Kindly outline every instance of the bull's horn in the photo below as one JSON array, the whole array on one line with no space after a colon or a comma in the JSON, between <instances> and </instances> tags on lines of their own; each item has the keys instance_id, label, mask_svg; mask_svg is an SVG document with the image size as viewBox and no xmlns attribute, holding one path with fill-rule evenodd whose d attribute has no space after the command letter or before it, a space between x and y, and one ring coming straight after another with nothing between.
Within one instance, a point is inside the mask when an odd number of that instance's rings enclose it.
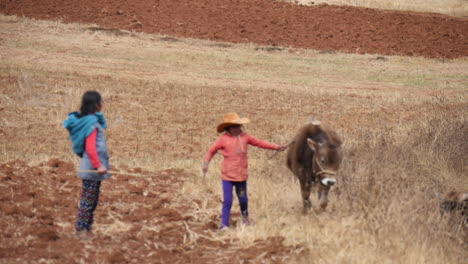
<instances>
[{"instance_id":1,"label":"bull's horn","mask_svg":"<svg viewBox=\"0 0 468 264\"><path fill-rule=\"evenodd\" d=\"M317 126L321 124L321 122L315 118L313 117L310 118L310 122L312 125L316 125Z\"/></svg>"},{"instance_id":2,"label":"bull's horn","mask_svg":"<svg viewBox=\"0 0 468 264\"><path fill-rule=\"evenodd\" d=\"M330 186L335 184L336 183L336 179L332 178L325 178L321 180L322 184L324 184L326 186L330 185Z\"/></svg>"},{"instance_id":3,"label":"bull's horn","mask_svg":"<svg viewBox=\"0 0 468 264\"><path fill-rule=\"evenodd\" d=\"M460 202L467 201L468 201L468 193L460 193L459 200Z\"/></svg>"},{"instance_id":4,"label":"bull's horn","mask_svg":"<svg viewBox=\"0 0 468 264\"><path fill-rule=\"evenodd\" d=\"M307 142L310 148L315 152L318 150L318 144L316 142L309 138L307 138Z\"/></svg>"}]
</instances>

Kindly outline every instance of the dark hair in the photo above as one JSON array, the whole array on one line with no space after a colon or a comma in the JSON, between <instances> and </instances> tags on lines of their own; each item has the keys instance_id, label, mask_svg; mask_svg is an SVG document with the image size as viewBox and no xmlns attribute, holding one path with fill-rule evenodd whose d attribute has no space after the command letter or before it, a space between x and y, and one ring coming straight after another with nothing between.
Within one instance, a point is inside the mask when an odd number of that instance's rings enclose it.
<instances>
[{"instance_id":1,"label":"dark hair","mask_svg":"<svg viewBox=\"0 0 468 264\"><path fill-rule=\"evenodd\" d=\"M240 127L242 130L242 125L231 125L226 127L225 126L224 131L229 132L229 129L233 127Z\"/></svg>"},{"instance_id":2,"label":"dark hair","mask_svg":"<svg viewBox=\"0 0 468 264\"><path fill-rule=\"evenodd\" d=\"M96 91L89 91L85 92L82 98L82 102L80 110L80 114L79 117L81 117L98 112L98 110L101 104L102 100L101 95Z\"/></svg>"}]
</instances>

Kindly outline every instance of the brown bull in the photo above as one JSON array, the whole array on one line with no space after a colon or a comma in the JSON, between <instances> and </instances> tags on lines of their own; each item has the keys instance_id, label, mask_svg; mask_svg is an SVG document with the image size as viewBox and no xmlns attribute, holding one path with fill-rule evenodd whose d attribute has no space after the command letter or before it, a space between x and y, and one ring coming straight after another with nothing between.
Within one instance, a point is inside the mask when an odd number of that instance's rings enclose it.
<instances>
[{"instance_id":1,"label":"brown bull","mask_svg":"<svg viewBox=\"0 0 468 264\"><path fill-rule=\"evenodd\" d=\"M330 188L336 181L334 177L342 161L342 142L334 131L326 127L317 120L313 120L301 128L291 144L287 154L287 166L299 180L300 184L303 201L303 212L307 213L312 206L309 198L312 187L318 185L318 197L320 206L324 211L328 203L328 193Z\"/></svg>"}]
</instances>

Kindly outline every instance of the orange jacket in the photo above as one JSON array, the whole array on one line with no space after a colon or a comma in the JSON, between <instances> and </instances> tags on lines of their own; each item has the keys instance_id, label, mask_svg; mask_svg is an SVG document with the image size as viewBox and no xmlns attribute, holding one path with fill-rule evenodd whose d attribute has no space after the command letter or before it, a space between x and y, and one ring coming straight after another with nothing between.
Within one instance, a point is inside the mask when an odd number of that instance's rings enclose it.
<instances>
[{"instance_id":1,"label":"orange jacket","mask_svg":"<svg viewBox=\"0 0 468 264\"><path fill-rule=\"evenodd\" d=\"M238 182L247 180L248 176L247 149L249 144L258 147L266 149L279 150L279 145L260 140L248 134L243 132L237 137L233 136L226 132L224 132L209 149L204 159L205 162L210 162L219 149L222 149L222 153L224 157L222 165L222 176L223 180L233 181Z\"/></svg>"}]
</instances>

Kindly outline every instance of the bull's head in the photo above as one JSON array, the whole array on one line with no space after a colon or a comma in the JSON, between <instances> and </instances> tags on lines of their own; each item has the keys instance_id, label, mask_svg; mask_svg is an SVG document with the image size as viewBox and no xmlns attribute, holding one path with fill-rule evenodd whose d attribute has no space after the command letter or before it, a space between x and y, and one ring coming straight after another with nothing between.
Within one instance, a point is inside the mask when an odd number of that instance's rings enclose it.
<instances>
[{"instance_id":1,"label":"bull's head","mask_svg":"<svg viewBox=\"0 0 468 264\"><path fill-rule=\"evenodd\" d=\"M315 142L315 141L309 138L307 140L308 145L314 152L312 164L312 168L315 175L317 177L321 184L328 187L334 185L336 182L336 178L334 178L337 172L342 160L342 152L341 145L336 145L326 141Z\"/></svg>"}]
</instances>

